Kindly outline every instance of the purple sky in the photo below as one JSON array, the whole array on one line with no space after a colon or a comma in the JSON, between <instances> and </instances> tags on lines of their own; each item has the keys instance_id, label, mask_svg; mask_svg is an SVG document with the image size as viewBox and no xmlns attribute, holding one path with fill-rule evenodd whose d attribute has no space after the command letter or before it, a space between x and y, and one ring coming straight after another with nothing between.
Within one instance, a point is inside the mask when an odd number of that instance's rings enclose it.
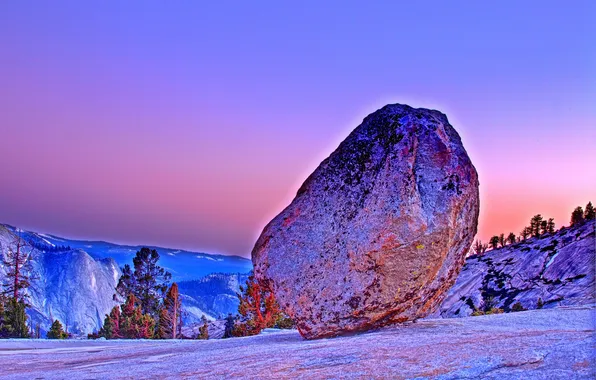
<instances>
[{"instance_id":1,"label":"purple sky","mask_svg":"<svg viewBox=\"0 0 596 380\"><path fill-rule=\"evenodd\" d=\"M0 222L71 237L165 246L247 256L263 226L289 203L302 181L366 115L388 103L397 102L444 111L462 137L465 146L479 172L481 187L480 237L485 239L495 232L518 232L534 213L555 217L557 224L567 224L572 208L596 200L596 51L595 2L500 2L495 8L475 2L396 2L392 6L335 2L301 2L293 7L281 2L81 2L5 1L0 4L0 143Z\"/></svg>"}]
</instances>

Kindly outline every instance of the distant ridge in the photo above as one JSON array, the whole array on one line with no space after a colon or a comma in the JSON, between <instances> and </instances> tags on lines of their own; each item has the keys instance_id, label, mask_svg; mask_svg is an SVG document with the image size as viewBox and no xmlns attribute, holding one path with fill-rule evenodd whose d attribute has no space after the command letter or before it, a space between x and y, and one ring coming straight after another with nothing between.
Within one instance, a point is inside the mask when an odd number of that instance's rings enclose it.
<instances>
[{"instance_id":1,"label":"distant ridge","mask_svg":"<svg viewBox=\"0 0 596 380\"><path fill-rule=\"evenodd\" d=\"M23 239L32 242L43 251L43 246L47 247L46 251L50 251L56 247L69 247L73 249L81 249L95 259L113 258L120 267L126 264L132 264L132 259L137 251L144 247L156 249L160 255L160 265L166 268L171 272L174 281L193 280L201 278L212 273L248 273L252 268L252 263L249 259L234 255L213 254L147 245L139 245L135 246L118 244L105 241L79 240L60 237L55 235L23 230L17 227L7 224L0 224L14 233L20 233Z\"/></svg>"}]
</instances>

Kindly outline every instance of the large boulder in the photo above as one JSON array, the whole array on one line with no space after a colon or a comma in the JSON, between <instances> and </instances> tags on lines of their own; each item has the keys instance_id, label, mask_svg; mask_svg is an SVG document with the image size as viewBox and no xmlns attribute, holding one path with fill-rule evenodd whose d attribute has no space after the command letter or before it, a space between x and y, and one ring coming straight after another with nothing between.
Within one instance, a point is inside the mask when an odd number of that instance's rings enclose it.
<instances>
[{"instance_id":1,"label":"large boulder","mask_svg":"<svg viewBox=\"0 0 596 380\"><path fill-rule=\"evenodd\" d=\"M388 105L368 116L308 178L301 187L292 203L268 224L257 241L251 254L257 279L270 284L280 304L295 321L302 336L309 339L332 336L415 319L428 315L439 305L457 277L476 232L479 207L478 179L476 171L463 147L459 136L443 114L435 110L415 109L405 105Z\"/></svg>"}]
</instances>

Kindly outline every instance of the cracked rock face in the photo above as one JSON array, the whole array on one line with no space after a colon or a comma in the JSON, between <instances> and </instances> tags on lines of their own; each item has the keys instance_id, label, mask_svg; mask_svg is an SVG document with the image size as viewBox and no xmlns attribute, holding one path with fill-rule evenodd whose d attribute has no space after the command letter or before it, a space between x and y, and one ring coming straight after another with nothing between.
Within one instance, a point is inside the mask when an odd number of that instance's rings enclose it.
<instances>
[{"instance_id":1,"label":"cracked rock face","mask_svg":"<svg viewBox=\"0 0 596 380\"><path fill-rule=\"evenodd\" d=\"M525 309L536 309L540 299L544 308L562 306L590 304L596 302L596 221L590 221L582 225L563 228L552 234L547 234L490 251L481 256L475 255L468 258L466 264L440 307L433 313L433 317L468 317L475 310L485 310L490 304L509 313L517 302Z\"/></svg>"},{"instance_id":2,"label":"cracked rock face","mask_svg":"<svg viewBox=\"0 0 596 380\"><path fill-rule=\"evenodd\" d=\"M460 138L443 113L396 104L386 106L367 117L309 177L301 187L292 203L267 225L255 245L252 255L256 278L271 284L279 303L295 321L302 336L309 339L354 332L426 316L436 308L457 277L476 232L479 204L477 173L461 143Z\"/></svg>"}]
</instances>

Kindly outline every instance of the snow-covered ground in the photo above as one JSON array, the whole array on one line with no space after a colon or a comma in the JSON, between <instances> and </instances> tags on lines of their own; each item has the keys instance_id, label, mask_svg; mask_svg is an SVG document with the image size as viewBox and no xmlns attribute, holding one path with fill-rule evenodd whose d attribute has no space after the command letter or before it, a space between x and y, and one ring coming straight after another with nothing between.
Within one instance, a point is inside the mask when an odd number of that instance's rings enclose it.
<instances>
[{"instance_id":1,"label":"snow-covered ground","mask_svg":"<svg viewBox=\"0 0 596 380\"><path fill-rule=\"evenodd\" d=\"M596 378L594 345L595 341L596 307L586 306L532 311L467 318L426 320L358 335L312 341L303 340L296 331L267 331L255 337L202 341L62 341L16 340L0 341L0 377L29 379L40 378L82 379L123 378L398 378L428 378L451 379L474 378L515 379L559 379Z\"/></svg>"}]
</instances>

